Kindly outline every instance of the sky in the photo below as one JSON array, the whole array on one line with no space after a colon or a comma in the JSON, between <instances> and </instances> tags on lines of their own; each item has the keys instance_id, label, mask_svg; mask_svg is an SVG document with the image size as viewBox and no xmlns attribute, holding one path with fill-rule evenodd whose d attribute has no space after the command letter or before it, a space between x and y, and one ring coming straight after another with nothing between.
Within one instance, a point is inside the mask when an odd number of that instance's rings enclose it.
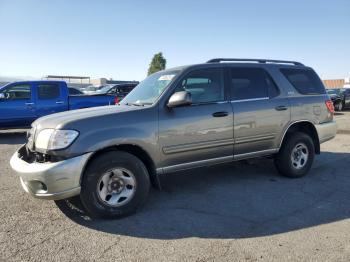
<instances>
[{"instance_id":1,"label":"sky","mask_svg":"<svg viewBox=\"0 0 350 262\"><path fill-rule=\"evenodd\" d=\"M178 0L174 1L138 0L130 1L107 0L94 1L82 0L0 0L0 76L23 76L40 78L45 75L54 74L89 76L93 78L103 77L121 80L141 80L145 78L150 61L155 53L163 52L169 68L182 65L201 63L215 57L260 58L296 60L314 68L323 79L350 77L350 0L295 0L291 1L265 0L226 1L222 0Z\"/></svg>"}]
</instances>

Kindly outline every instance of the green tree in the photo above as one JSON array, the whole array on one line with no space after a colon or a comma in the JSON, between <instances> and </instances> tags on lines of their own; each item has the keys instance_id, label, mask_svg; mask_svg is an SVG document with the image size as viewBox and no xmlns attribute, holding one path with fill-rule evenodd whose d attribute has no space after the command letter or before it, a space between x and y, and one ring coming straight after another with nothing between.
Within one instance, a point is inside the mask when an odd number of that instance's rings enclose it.
<instances>
[{"instance_id":1,"label":"green tree","mask_svg":"<svg viewBox=\"0 0 350 262\"><path fill-rule=\"evenodd\" d=\"M155 54L152 59L151 63L150 63L148 71L148 75L152 74L159 71L164 70L166 67L166 60L163 56L162 52L158 52L160 53Z\"/></svg>"}]
</instances>

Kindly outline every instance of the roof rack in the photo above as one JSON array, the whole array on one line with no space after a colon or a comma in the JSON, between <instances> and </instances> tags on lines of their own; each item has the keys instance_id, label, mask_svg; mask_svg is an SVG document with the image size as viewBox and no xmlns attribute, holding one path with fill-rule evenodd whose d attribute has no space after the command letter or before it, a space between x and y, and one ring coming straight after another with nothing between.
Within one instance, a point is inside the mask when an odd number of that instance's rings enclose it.
<instances>
[{"instance_id":1,"label":"roof rack","mask_svg":"<svg viewBox=\"0 0 350 262\"><path fill-rule=\"evenodd\" d=\"M300 66L304 66L302 63L294 61L277 60L261 59L250 59L228 58L215 58L208 61L207 62L207 63L211 63L228 62L250 62L265 63L263 64L270 63L277 63L288 64L292 64Z\"/></svg>"}]
</instances>

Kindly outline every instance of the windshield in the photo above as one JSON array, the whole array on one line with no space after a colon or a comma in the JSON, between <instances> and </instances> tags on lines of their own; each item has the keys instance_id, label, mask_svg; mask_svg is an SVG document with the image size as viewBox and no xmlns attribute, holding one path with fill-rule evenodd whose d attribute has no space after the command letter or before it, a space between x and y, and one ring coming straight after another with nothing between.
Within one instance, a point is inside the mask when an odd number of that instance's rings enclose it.
<instances>
[{"instance_id":1,"label":"windshield","mask_svg":"<svg viewBox=\"0 0 350 262\"><path fill-rule=\"evenodd\" d=\"M96 92L101 93L106 93L113 87L111 86L106 86L102 87L102 88L97 90Z\"/></svg>"},{"instance_id":2,"label":"windshield","mask_svg":"<svg viewBox=\"0 0 350 262\"><path fill-rule=\"evenodd\" d=\"M172 80L180 71L163 71L161 72L155 73L151 75L141 82L123 99L122 104L143 105L152 105L158 98L166 88Z\"/></svg>"},{"instance_id":3,"label":"windshield","mask_svg":"<svg viewBox=\"0 0 350 262\"><path fill-rule=\"evenodd\" d=\"M94 86L89 86L87 87L86 87L84 91L95 91L99 88Z\"/></svg>"}]
</instances>

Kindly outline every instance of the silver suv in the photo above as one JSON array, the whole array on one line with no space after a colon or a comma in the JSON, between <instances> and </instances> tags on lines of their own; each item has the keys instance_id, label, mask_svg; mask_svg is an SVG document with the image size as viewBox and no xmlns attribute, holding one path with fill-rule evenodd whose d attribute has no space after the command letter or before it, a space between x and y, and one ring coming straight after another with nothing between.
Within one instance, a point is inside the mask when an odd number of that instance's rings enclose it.
<instances>
[{"instance_id":1,"label":"silver suv","mask_svg":"<svg viewBox=\"0 0 350 262\"><path fill-rule=\"evenodd\" d=\"M315 155L320 153L320 144L334 137L336 133L336 124L333 120L334 108L319 77L312 69L298 62L254 59L213 59L203 64L179 67L158 72L145 79L123 99L119 105L85 109L49 115L39 119L32 124L32 128L28 133L28 142L15 153L11 159L11 166L19 174L23 189L35 197L43 199L62 199L79 195L84 206L91 215L102 217L120 217L134 212L146 198L151 185L160 186L159 176L182 170L250 158L270 156L274 157L277 170L283 175L293 178L303 177L311 168Z\"/></svg>"}]
</instances>

